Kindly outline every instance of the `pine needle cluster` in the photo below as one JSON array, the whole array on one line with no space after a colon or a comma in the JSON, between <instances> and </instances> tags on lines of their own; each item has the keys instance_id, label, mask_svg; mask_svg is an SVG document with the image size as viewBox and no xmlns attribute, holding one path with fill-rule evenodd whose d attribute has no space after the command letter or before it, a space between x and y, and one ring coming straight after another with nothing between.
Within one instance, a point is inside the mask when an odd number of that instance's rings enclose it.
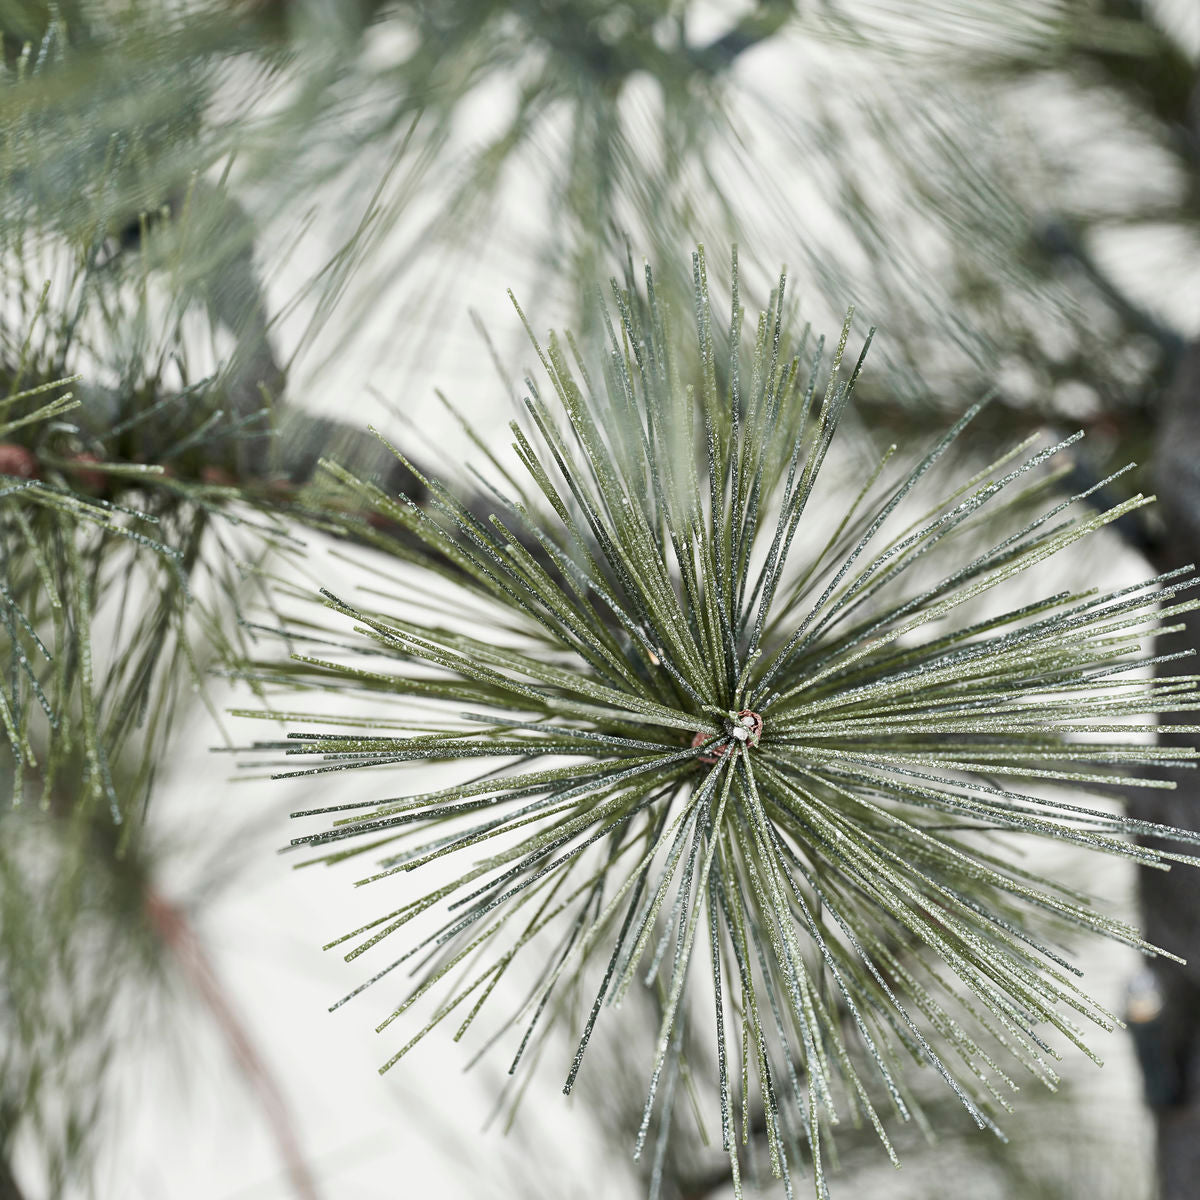
<instances>
[{"instance_id":1,"label":"pine needle cluster","mask_svg":"<svg viewBox=\"0 0 1200 1200\"><path fill-rule=\"evenodd\" d=\"M1197 676L1145 676L1141 642L1195 602L1179 599L1194 581L1183 571L1111 592L1055 592L1007 609L992 596L1148 500L1140 495L1102 511L1088 506L1102 485L1062 499L1054 463L1081 435L1038 449L1030 438L955 487L934 486L976 405L913 466L896 469L892 446L835 512L818 487L867 350L846 370L849 318L833 351L795 326L783 279L748 332L734 256L730 321L717 325L702 252L694 263L695 337L685 342L668 304L629 267L599 316L607 344L592 355L569 336L536 348L547 388L527 378L523 421L512 424L517 470L483 449L494 473L483 497L464 500L411 464L431 500L422 508L328 464L329 484L374 513L378 547L398 528L420 544L426 584L389 579L369 604L326 590L327 615L287 626L291 646L315 635L313 651L245 668L258 683L364 698L365 708L264 714L297 724L286 740L256 745L318 760L285 776L456 762L473 771L444 787L300 812L325 824L294 840L332 862L371 853L379 863L358 882L383 888L446 859L454 876L337 940L352 961L414 927L423 931L346 1000L408 963L416 977L378 1027L384 1031L428 996L434 1013L380 1068L387 1071L432 1029L453 1019L464 1037L518 958L537 983L492 1036L511 1038L513 1069L554 1022L556 992L590 981L592 1000L564 1075L571 1092L597 1021L641 976L659 992L661 1020L636 1152L641 1153L656 1114L669 1130L685 1030L702 1023L713 1040L721 1137L740 1193L739 1145L757 1108L763 1114L773 1170L787 1183L805 1169L825 1196L824 1155L839 1120L869 1121L891 1154L885 1120L920 1114L908 1075L916 1064L935 1071L980 1126L996 1129L1023 1072L1053 1087L1062 1043L1090 1050L1084 1028L1119 1022L1081 988L1062 941L1081 931L1161 954L1089 897L1019 864L1016 839L1042 839L1160 868L1187 857L1137 844L1130 835L1194 837L1123 817L1111 802L1126 787L1169 787L1146 769L1195 757L1147 738L1157 714L1197 707Z\"/></svg>"}]
</instances>

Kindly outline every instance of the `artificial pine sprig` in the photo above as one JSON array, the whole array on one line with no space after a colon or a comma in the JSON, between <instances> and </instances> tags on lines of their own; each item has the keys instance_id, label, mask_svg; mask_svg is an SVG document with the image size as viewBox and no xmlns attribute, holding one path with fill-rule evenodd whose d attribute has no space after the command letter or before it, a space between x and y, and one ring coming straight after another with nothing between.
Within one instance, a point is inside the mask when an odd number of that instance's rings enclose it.
<instances>
[{"instance_id":1,"label":"artificial pine sprig","mask_svg":"<svg viewBox=\"0 0 1200 1200\"><path fill-rule=\"evenodd\" d=\"M910 469L890 478L894 446L884 453L851 503L814 495L867 350L844 372L849 318L828 364L823 341L795 337L783 279L746 340L734 257L730 324L717 331L702 252L694 258L696 340L685 345L650 273L639 288L630 266L600 316L607 344L590 358L570 336L535 345L550 392L528 379L524 422L511 425L519 471L492 460L500 479L467 502L417 471L430 500L422 508L328 464L329 483L378 514L375 543L384 550L395 525L424 545L423 577L389 578L373 604L324 591L333 620L296 622L287 637L316 636L313 654L246 666L255 681L366 697L366 711L283 715L305 726L261 748L319 760L286 776L462 759L470 777L412 794L305 810L327 824L294 840L334 862L366 852L383 856L359 883L391 881L448 858L458 874L336 941L354 960L445 904L445 916L344 999L414 962L415 981L378 1027L382 1031L428 996L434 1015L382 1065L389 1069L433 1028L453 1017L462 1038L517 958L528 962L537 984L498 1032L510 1034L514 1067L545 1034L559 994L588 980L593 1000L564 1080L571 1091L604 1004L617 1005L641 973L658 989L661 1021L637 1150L640 1155L656 1108L668 1129L686 1025L706 1022L713 1039L721 1133L737 1193L752 1104L761 1105L773 1171L784 1179L811 1163L817 1195L826 1195L822 1149L841 1115L870 1122L891 1154L879 1101L906 1120L918 1107L905 1073L914 1062L934 1068L980 1126L991 1126L1016 1087L1011 1061L1052 1087L1063 1040L1087 1052L1083 1024L1111 1029L1118 1021L1081 989L1060 940L1073 930L1100 933L1150 954L1163 953L1081 894L1018 864L1015 835L1053 840L1164 868L1185 857L1137 844L1130 835L1196 838L1128 818L1078 792L1173 786L1144 773L1155 764L1189 762L1195 753L1145 739L1157 713L1197 708L1197 676L1139 676L1141 641L1189 607L1190 572L1177 572L1108 594L1059 592L1005 611L990 594L1149 500L1139 496L1101 512L1086 507L1097 488L1060 499L1050 462L1079 436L1039 450L1026 441L948 494L932 486L977 406Z\"/></svg>"}]
</instances>

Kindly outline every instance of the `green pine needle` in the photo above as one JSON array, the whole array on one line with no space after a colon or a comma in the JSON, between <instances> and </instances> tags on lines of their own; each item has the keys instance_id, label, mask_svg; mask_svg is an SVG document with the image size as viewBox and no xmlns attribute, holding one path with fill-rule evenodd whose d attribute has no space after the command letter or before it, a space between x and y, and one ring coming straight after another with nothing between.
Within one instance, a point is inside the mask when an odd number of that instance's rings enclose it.
<instances>
[{"instance_id":1,"label":"green pine needle","mask_svg":"<svg viewBox=\"0 0 1200 1200\"><path fill-rule=\"evenodd\" d=\"M1085 504L1103 486L1060 500L1048 462L1078 439L1037 450L1024 443L948 495L935 481L978 406L913 466L893 478L891 447L851 502L811 501L867 350L845 371L849 318L832 355L792 329L783 279L746 340L734 257L730 324L716 327L702 251L694 257L696 340L685 347L648 271L642 288L629 272L600 316L608 344L589 358L570 337L535 345L550 392L531 380L500 489L464 502L434 480L424 510L328 464L328 484L379 515L369 537L422 568L386 585L391 602L374 607L325 590L326 615L287 629L290 639L315 638L315 653L245 666L253 680L366 698L364 715L275 713L307 726L258 748L316 760L283 776L460 760L470 776L430 791L298 812L327 820L292 844L325 849L324 861L383 854L359 883L379 883L448 858L457 877L335 941L353 961L445 902L443 919L366 982L416 961L416 981L378 1028L387 1029L427 995L434 1013L380 1068L385 1071L450 1016L463 1037L518 955L539 982L501 1028L518 1063L562 1010L550 1001L587 978L594 999L564 1080L573 1089L598 1017L643 977L659 989L662 1017L636 1153L641 1154L656 1111L667 1126L686 1024L712 1020L720 1125L738 1195L751 1106L762 1105L773 1171L786 1181L811 1165L817 1195L827 1195L822 1159L839 1119L869 1120L892 1155L878 1102L902 1120L918 1110L907 1076L914 1063L932 1066L981 1127L1009 1106L1011 1062L1053 1087L1063 1041L1090 1055L1084 1027L1119 1023L1080 988L1060 940L1072 931L1096 932L1150 954L1163 953L1082 895L1017 864L1015 835L1044 838L1160 868L1188 858L1137 844L1133 834L1194 841L1196 836L1125 818L1078 793L1168 786L1145 769L1195 756L1153 741L1156 714L1197 708L1197 676L1147 675L1140 644L1196 601L1180 600L1193 581L1181 571L1111 593L1056 593L1005 611L988 594L1149 500L1139 496L1100 513Z\"/></svg>"},{"instance_id":2,"label":"green pine needle","mask_svg":"<svg viewBox=\"0 0 1200 1200\"><path fill-rule=\"evenodd\" d=\"M28 798L57 809L100 805L133 838L188 684L202 699L214 660L229 663L245 657L251 637L238 620L237 604L254 574L245 566L290 542L276 513L291 498L257 477L234 478L246 445L264 441L265 405L261 395L248 414L232 413L233 370L190 380L182 326L185 303L164 304L151 294L145 257L99 265L110 242L101 223L93 222L93 242L79 254L55 231L32 228L16 239L0 223L0 260L4 267L0 334L0 803L17 805Z\"/></svg>"}]
</instances>

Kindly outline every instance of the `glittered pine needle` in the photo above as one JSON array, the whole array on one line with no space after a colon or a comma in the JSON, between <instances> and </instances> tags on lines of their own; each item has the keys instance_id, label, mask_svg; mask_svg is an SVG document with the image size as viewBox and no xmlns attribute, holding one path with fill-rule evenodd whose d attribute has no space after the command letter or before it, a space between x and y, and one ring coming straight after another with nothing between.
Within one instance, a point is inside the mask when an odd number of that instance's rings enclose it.
<instances>
[{"instance_id":1,"label":"glittered pine needle","mask_svg":"<svg viewBox=\"0 0 1200 1200\"><path fill-rule=\"evenodd\" d=\"M1162 869L1189 858L1139 844L1135 834L1194 841L1196 836L1122 817L1113 802L1125 787L1170 788L1150 768L1195 756L1147 737L1159 713L1195 709L1197 676L1146 675L1141 643L1190 607L1191 572L1175 572L1112 592L1061 592L1005 609L991 594L1149 500L1139 495L1104 511L1090 506L1108 482L1063 498L1054 462L1080 435L1040 449L1026 441L950 491L943 480L976 406L910 468L897 470L889 447L850 498L813 497L867 350L848 368L849 318L833 351L793 329L784 278L748 334L733 259L731 320L717 329L702 252L694 256L695 334L683 338L648 269L640 286L629 269L600 315L607 344L587 355L570 336L535 345L548 390L528 379L523 421L512 423L516 467L489 453L497 485L476 484L465 500L417 471L430 499L421 507L327 464L329 483L375 514L368 537L410 564L366 603L327 589L328 618L284 630L294 646L315 629L313 653L245 667L256 682L366 698L359 715L281 713L304 727L258 749L318 760L286 776L461 760L465 777L424 792L304 810L325 824L294 840L335 862L367 852L379 860L360 882L381 889L444 858L457 874L330 944L378 955L437 907L443 919L388 956L340 1005L407 963L415 979L378 1027L387 1030L423 999L434 1012L382 1065L387 1071L430 1031L452 1018L462 1038L518 958L537 984L499 1029L517 1064L565 1012L555 999L588 983L576 1052L564 1064L565 1091L574 1088L598 1019L644 979L656 988L661 1016L635 1154L661 1120L651 1187L657 1192L686 1026L707 1030L714 1049L713 1097L737 1195L746 1165L738 1148L760 1110L772 1168L790 1194L797 1171L827 1195L823 1158L838 1120L869 1121L894 1160L885 1122L918 1113L912 1066L931 1066L980 1126L995 1128L1023 1071L1053 1087L1063 1041L1093 1057L1084 1028L1119 1023L1081 989L1062 943L1071 932L1097 933L1150 954L1163 953L1079 892L1018 864L1015 837L1047 839Z\"/></svg>"}]
</instances>

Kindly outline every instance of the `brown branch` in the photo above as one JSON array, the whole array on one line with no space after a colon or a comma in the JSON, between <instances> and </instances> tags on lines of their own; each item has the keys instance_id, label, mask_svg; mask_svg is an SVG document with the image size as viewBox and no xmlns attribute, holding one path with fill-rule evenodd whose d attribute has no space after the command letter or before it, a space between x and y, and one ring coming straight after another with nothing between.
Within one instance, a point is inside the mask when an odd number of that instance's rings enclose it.
<instances>
[{"instance_id":1,"label":"brown branch","mask_svg":"<svg viewBox=\"0 0 1200 1200\"><path fill-rule=\"evenodd\" d=\"M319 1200L319 1192L292 1125L291 1115L283 1092L222 987L214 967L199 938L184 912L155 890L146 888L145 911L152 927L176 958L194 986L229 1045L237 1065L256 1093L295 1193L302 1200ZM6 1199L0 1190L0 1200Z\"/></svg>"}]
</instances>

